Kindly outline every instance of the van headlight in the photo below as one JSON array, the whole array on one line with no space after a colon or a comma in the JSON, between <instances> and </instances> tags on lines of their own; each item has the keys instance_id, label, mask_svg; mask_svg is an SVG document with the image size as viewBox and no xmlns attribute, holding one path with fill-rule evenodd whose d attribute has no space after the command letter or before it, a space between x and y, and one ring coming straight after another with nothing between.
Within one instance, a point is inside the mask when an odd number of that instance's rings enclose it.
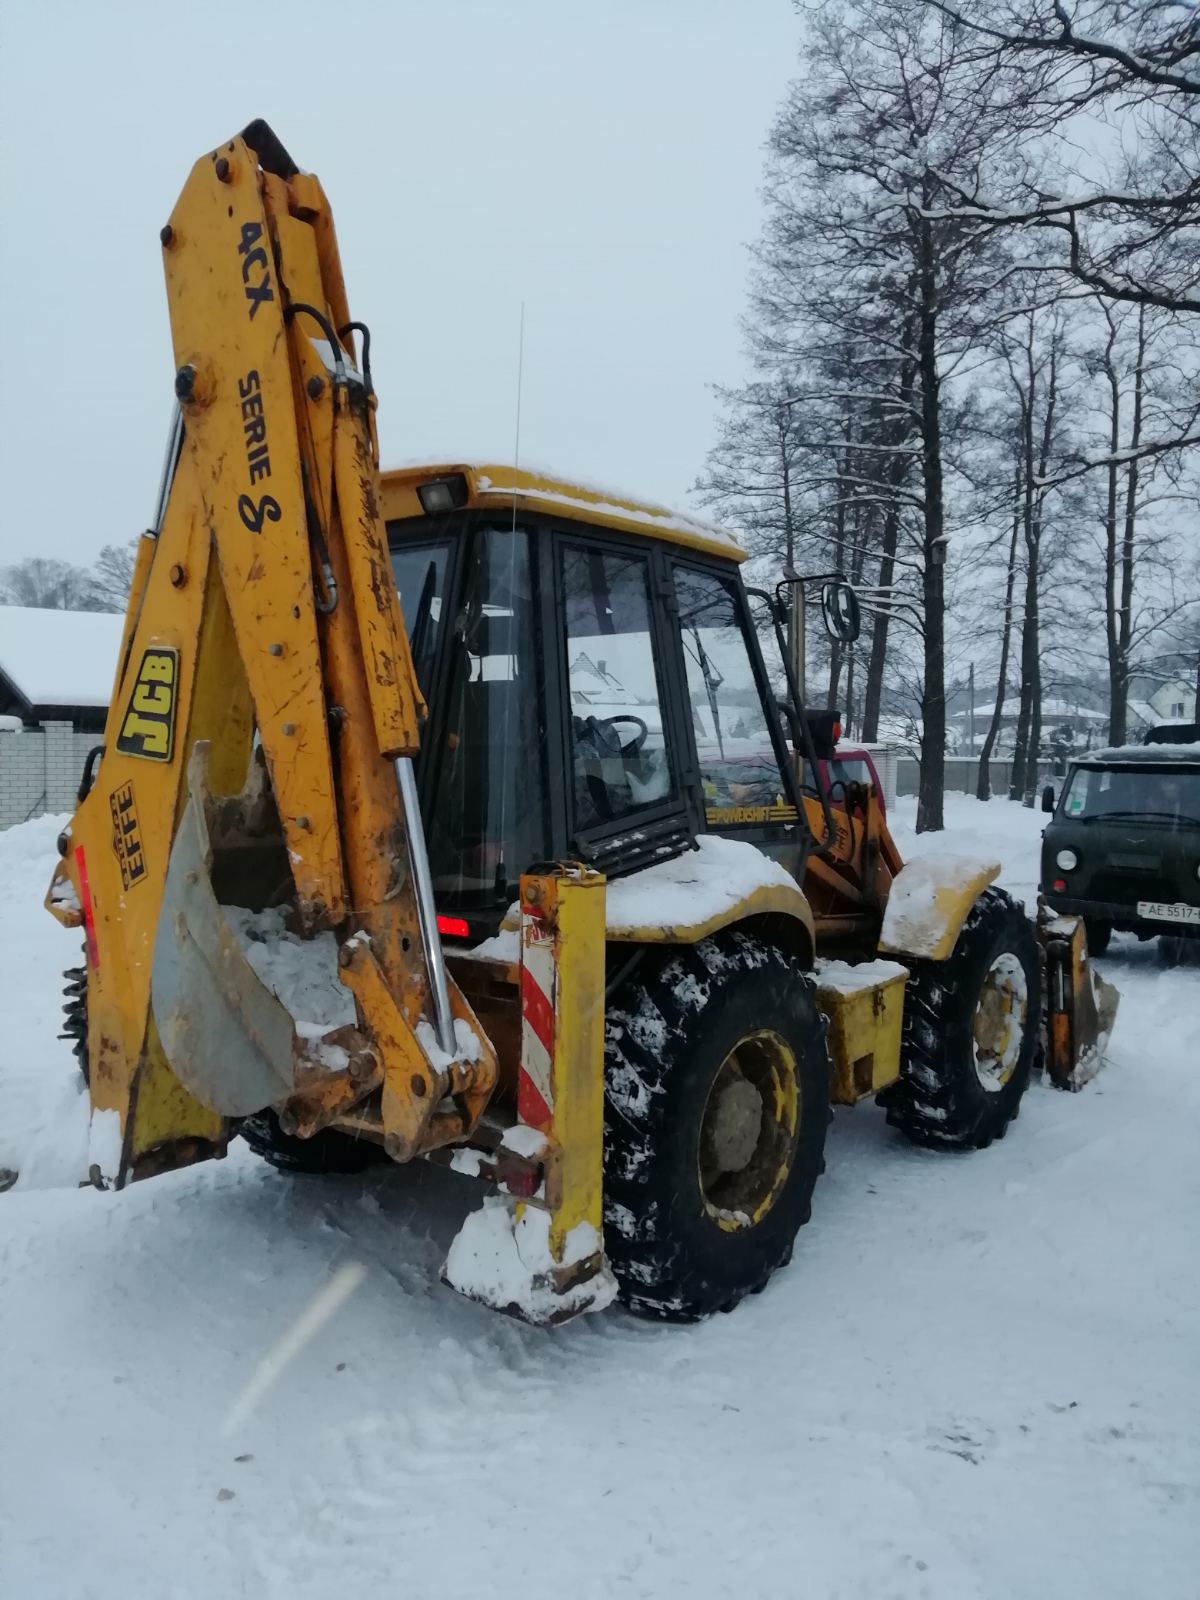
<instances>
[{"instance_id":1,"label":"van headlight","mask_svg":"<svg viewBox=\"0 0 1200 1600\"><path fill-rule=\"evenodd\" d=\"M1072 871L1078 864L1078 858L1075 852L1069 849L1064 849L1059 851L1056 857L1056 863L1059 868L1065 871ZM1200 873L1200 867L1197 872Z\"/></svg>"}]
</instances>

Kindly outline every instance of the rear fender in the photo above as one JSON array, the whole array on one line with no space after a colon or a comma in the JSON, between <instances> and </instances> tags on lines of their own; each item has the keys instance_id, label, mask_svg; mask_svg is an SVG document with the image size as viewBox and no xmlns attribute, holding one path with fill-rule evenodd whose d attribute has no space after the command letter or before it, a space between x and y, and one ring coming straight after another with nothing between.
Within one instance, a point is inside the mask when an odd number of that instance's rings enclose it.
<instances>
[{"instance_id":1,"label":"rear fender","mask_svg":"<svg viewBox=\"0 0 1200 1600\"><path fill-rule=\"evenodd\" d=\"M724 929L755 924L795 951L805 966L811 966L816 943L813 913L806 895L787 871L748 842L703 833L696 850L610 882L606 911L606 940L618 944L694 944Z\"/></svg>"}]
</instances>

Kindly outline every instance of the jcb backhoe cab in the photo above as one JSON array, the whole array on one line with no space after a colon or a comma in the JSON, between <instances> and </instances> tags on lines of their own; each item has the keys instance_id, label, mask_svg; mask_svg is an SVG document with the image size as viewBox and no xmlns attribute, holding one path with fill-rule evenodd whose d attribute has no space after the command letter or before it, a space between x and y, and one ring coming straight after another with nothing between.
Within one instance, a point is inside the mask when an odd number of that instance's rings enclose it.
<instances>
[{"instance_id":1,"label":"jcb backhoe cab","mask_svg":"<svg viewBox=\"0 0 1200 1600\"><path fill-rule=\"evenodd\" d=\"M197 164L163 233L180 411L156 526L142 543L101 762L63 840L47 907L86 936L86 966L68 979L68 1017L91 1083L93 1182L120 1184L223 1151L238 1131L278 1166L320 1170L422 1156L492 1181L495 1191L454 1240L445 1274L462 1291L536 1321L557 1321L612 1298L659 1317L695 1317L734 1303L789 1258L821 1168L830 1105L881 1096L896 1126L929 1145L981 1146L1004 1133L1030 1077L1046 999L1048 1068L1064 1084L1101 1044L1081 930L1060 918L1045 944L1048 982L1033 927L995 883L997 864L936 856L904 868L870 787L834 806L796 781L832 755L832 729L807 713L782 645L778 599L743 588L737 544L718 528L516 469L458 464L379 476L366 334L349 316L329 211L321 189L258 123ZM831 588L826 616L848 631L855 605ZM751 607L771 619L775 659L763 660Z\"/></svg>"},{"instance_id":2,"label":"jcb backhoe cab","mask_svg":"<svg viewBox=\"0 0 1200 1600\"><path fill-rule=\"evenodd\" d=\"M607 505L573 486L498 467L450 466L438 474L387 473L382 482L393 564L413 642L415 666L429 709L418 771L437 906L462 937L487 938L516 897L520 872L537 861L579 859L602 871L625 873L687 847L706 829L747 836L800 874L813 839L798 823L796 774L729 541L718 532L646 507ZM433 487L457 507L432 518L419 512Z\"/></svg>"}]
</instances>

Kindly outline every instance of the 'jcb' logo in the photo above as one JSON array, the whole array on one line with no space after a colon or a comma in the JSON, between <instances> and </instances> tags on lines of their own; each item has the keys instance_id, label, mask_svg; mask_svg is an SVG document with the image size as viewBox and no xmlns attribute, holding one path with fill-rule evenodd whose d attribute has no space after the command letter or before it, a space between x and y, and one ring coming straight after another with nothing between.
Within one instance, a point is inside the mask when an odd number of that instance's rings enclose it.
<instances>
[{"instance_id":1,"label":"'jcb' logo","mask_svg":"<svg viewBox=\"0 0 1200 1600\"><path fill-rule=\"evenodd\" d=\"M178 665L178 651L170 647L157 646L146 649L126 710L117 741L117 749L123 753L166 762L171 760L173 751Z\"/></svg>"}]
</instances>

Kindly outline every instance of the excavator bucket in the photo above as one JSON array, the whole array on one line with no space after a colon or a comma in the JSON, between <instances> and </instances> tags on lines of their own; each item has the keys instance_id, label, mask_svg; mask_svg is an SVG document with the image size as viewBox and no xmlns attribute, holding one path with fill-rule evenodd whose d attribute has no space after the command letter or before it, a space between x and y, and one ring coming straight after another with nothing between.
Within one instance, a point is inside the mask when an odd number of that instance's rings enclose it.
<instances>
[{"instance_id":1,"label":"excavator bucket","mask_svg":"<svg viewBox=\"0 0 1200 1600\"><path fill-rule=\"evenodd\" d=\"M1045 1005L1044 1028L1044 1059L1049 1078L1058 1088L1074 1091L1083 1087L1101 1068L1118 1009L1119 991L1094 970L1088 955L1083 919L1058 914L1041 904L1036 924L1037 934L1043 956Z\"/></svg>"},{"instance_id":2,"label":"excavator bucket","mask_svg":"<svg viewBox=\"0 0 1200 1600\"><path fill-rule=\"evenodd\" d=\"M170 853L153 961L151 988L153 1012L166 1058L176 1077L200 1103L227 1117L245 1117L293 1093L296 1038L293 1018L251 967L219 902L212 883L213 856L207 815L206 748L200 745L189 763L189 794Z\"/></svg>"}]
</instances>

